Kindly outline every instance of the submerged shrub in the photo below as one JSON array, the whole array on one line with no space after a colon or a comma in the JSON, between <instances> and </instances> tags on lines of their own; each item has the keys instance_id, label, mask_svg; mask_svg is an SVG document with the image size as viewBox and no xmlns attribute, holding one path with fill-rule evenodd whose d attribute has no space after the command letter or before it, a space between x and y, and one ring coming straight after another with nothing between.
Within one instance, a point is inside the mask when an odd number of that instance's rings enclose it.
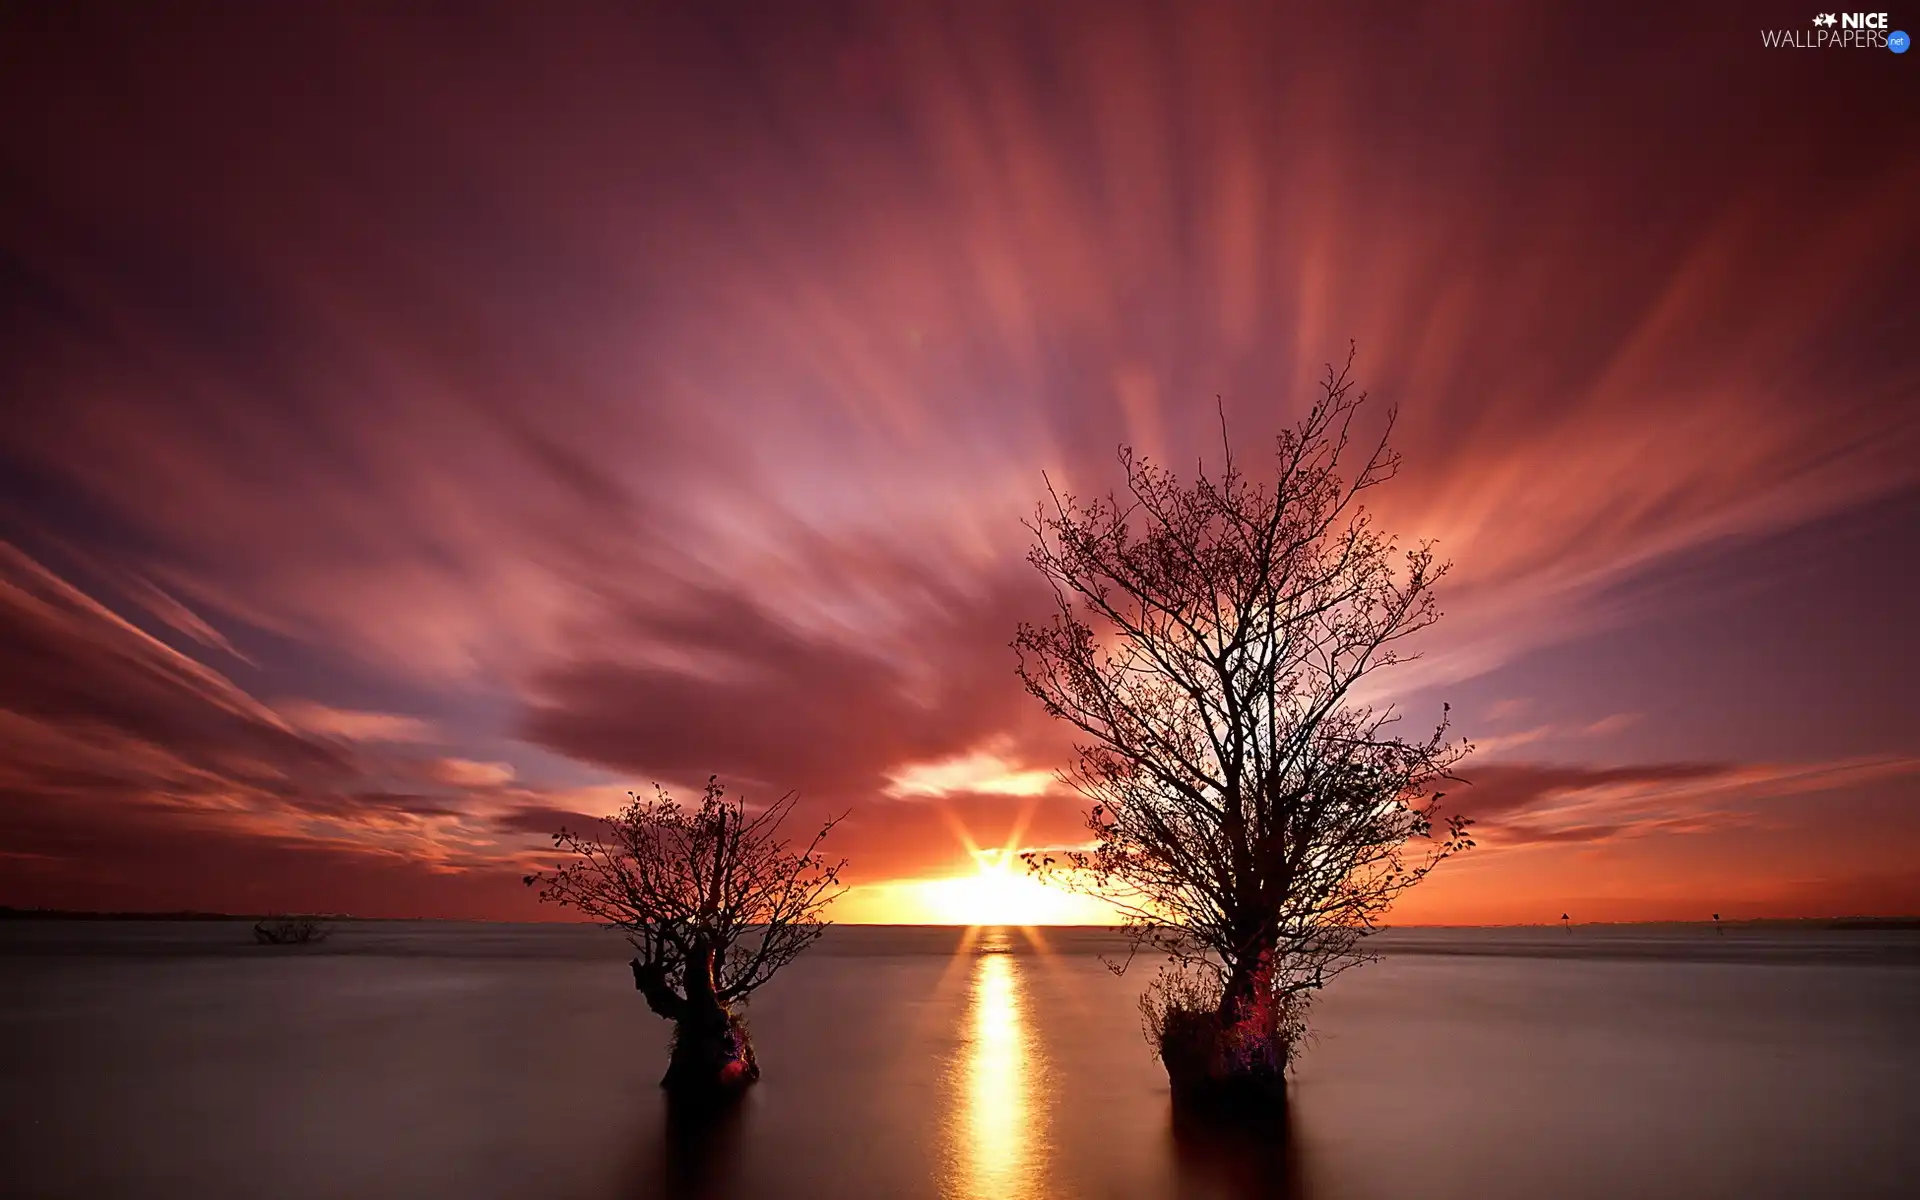
<instances>
[{"instance_id":1,"label":"submerged shrub","mask_svg":"<svg viewBox=\"0 0 1920 1200\"><path fill-rule=\"evenodd\" d=\"M1230 1099L1234 1090L1284 1091L1284 1080L1307 1034L1308 995L1276 988L1271 967L1263 962L1250 991L1230 1000L1220 973L1203 966L1175 962L1163 968L1139 999L1143 1033L1156 1056L1165 1064L1177 1096L1215 1095Z\"/></svg>"},{"instance_id":2,"label":"submerged shrub","mask_svg":"<svg viewBox=\"0 0 1920 1200\"><path fill-rule=\"evenodd\" d=\"M314 917L270 917L257 922L253 928L256 943L266 945L304 944L322 942L331 932L331 928Z\"/></svg>"}]
</instances>

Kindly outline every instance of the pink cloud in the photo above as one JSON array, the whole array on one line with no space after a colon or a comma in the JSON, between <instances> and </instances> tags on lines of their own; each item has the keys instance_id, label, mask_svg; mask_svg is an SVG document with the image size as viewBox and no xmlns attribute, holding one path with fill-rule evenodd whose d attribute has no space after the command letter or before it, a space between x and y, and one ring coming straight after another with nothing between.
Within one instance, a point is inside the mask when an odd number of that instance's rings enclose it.
<instances>
[{"instance_id":1,"label":"pink cloud","mask_svg":"<svg viewBox=\"0 0 1920 1200\"><path fill-rule=\"evenodd\" d=\"M1448 809L1476 819L1476 836L1494 848L1538 842L1583 842L1675 832L1720 832L1768 820L1764 801L1780 797L1835 791L1886 780L1906 780L1920 775L1920 757L1890 756L1807 763L1663 763L1610 767L1530 763L1496 763L1462 768L1466 784L1450 791Z\"/></svg>"},{"instance_id":2,"label":"pink cloud","mask_svg":"<svg viewBox=\"0 0 1920 1200\"><path fill-rule=\"evenodd\" d=\"M502 89L494 45L352 13L175 12L142 25L140 61L125 61L116 15L75 10L15 32L13 93L35 99L0 125L0 166L23 185L5 210L0 312L10 329L0 504L92 564L81 584L8 547L0 579L0 776L30 802L166 805L282 838L342 839L437 864L511 860L547 811L595 811L582 788L724 777L840 807L875 879L952 861L957 840L931 795L997 826L1067 748L1014 683L1006 639L1045 603L1019 559L1043 478L1104 491L1121 439L1184 469L1215 446L1217 394L1245 465L1305 401L1321 363L1358 338L1362 379L1400 413L1407 472L1379 495L1383 522L1452 556L1445 623L1379 699L1469 678L1541 646L1619 629L1674 598L1620 587L1654 566L1741 544L1920 485L1909 367L1920 167L1822 134L1899 110L1896 85L1868 74L1792 87L1688 16L1620 71L1574 15L1373 40L1314 13L1109 13L1095 33L1061 9L1023 14L869 4L836 26L744 28L688 8L502 15L518 86ZM1508 756L1576 740L1604 759L1626 716L1532 718L1494 710L1469 793L1507 837L1570 845L1752 811L1738 797L1887 779L1869 765L1531 766ZM1035 820L1073 837L1071 803L1049 795Z\"/></svg>"},{"instance_id":3,"label":"pink cloud","mask_svg":"<svg viewBox=\"0 0 1920 1200\"><path fill-rule=\"evenodd\" d=\"M310 701L279 701L274 708L299 729L314 733L344 738L353 741L410 743L434 740L433 723L422 718L398 714L337 708Z\"/></svg>"}]
</instances>

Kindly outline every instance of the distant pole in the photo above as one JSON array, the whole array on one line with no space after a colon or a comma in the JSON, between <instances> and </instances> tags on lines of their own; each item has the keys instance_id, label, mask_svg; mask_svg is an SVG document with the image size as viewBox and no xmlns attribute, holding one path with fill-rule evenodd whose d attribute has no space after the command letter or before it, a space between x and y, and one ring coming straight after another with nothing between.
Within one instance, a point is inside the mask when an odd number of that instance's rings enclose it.
<instances>
[{"instance_id":1,"label":"distant pole","mask_svg":"<svg viewBox=\"0 0 1920 1200\"><path fill-rule=\"evenodd\" d=\"M1570 918L1569 914L1563 913L1561 919L1564 927L1570 936Z\"/></svg>"}]
</instances>

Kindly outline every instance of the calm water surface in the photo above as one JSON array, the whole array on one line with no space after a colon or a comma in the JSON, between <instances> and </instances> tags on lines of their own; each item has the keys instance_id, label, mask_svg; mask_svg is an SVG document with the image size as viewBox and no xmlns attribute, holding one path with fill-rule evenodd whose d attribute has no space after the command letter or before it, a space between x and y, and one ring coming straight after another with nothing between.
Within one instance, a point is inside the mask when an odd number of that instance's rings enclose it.
<instances>
[{"instance_id":1,"label":"calm water surface","mask_svg":"<svg viewBox=\"0 0 1920 1200\"><path fill-rule=\"evenodd\" d=\"M838 929L758 997L750 1012L765 1078L730 1122L693 1122L666 1110L658 1088L667 1031L634 994L618 937L583 928L351 922L322 947L257 948L231 923L0 922L0 1193L36 1197L958 1197L1700 1197L1911 1196L1920 1171L1920 935L1915 932L1648 928L1393 932L1377 940L1385 959L1341 978L1322 999L1287 1123L1231 1140L1176 1127L1161 1072L1141 1042L1134 999L1148 971L1116 979L1099 959L1114 943L1093 930Z\"/></svg>"}]
</instances>

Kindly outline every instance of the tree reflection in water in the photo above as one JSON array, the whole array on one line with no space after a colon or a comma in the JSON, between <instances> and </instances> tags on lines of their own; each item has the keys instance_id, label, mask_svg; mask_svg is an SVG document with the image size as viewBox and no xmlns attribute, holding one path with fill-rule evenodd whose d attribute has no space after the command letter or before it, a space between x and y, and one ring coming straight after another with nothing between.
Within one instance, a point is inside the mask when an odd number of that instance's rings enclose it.
<instances>
[{"instance_id":1,"label":"tree reflection in water","mask_svg":"<svg viewBox=\"0 0 1920 1200\"><path fill-rule=\"evenodd\" d=\"M1220 1114L1183 1114L1173 1111L1169 1123L1180 1196L1218 1198L1222 1200L1304 1200L1308 1195L1291 1113L1258 1117L1237 1118Z\"/></svg>"},{"instance_id":2,"label":"tree reflection in water","mask_svg":"<svg viewBox=\"0 0 1920 1200\"><path fill-rule=\"evenodd\" d=\"M704 1102L670 1097L666 1105L662 1142L662 1195L690 1200L714 1200L728 1191L727 1186L738 1151L745 1100L737 1095Z\"/></svg>"}]
</instances>

